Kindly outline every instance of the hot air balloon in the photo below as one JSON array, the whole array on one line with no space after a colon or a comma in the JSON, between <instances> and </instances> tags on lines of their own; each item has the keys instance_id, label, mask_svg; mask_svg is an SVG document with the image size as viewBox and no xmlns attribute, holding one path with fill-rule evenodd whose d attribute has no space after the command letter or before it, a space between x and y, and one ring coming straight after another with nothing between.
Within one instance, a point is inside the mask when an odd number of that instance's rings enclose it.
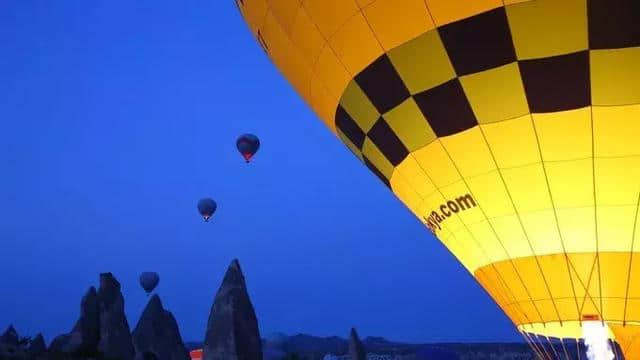
<instances>
[{"instance_id":1,"label":"hot air balloon","mask_svg":"<svg viewBox=\"0 0 640 360\"><path fill-rule=\"evenodd\" d=\"M152 292L157 286L160 280L159 275L155 272L144 272L140 275L139 280L139 282L141 286L145 291L148 294Z\"/></svg>"},{"instance_id":2,"label":"hot air balloon","mask_svg":"<svg viewBox=\"0 0 640 360\"><path fill-rule=\"evenodd\" d=\"M251 159L255 154L258 150L260 146L260 142L257 136L250 134L243 134L238 138L236 142L236 146L238 150L241 154L247 163L249 163Z\"/></svg>"},{"instance_id":3,"label":"hot air balloon","mask_svg":"<svg viewBox=\"0 0 640 360\"><path fill-rule=\"evenodd\" d=\"M239 2L240 11L264 51L327 126L380 181L393 192L456 257L494 299L541 358L565 357L561 344L581 344L590 325L597 321L606 327L605 336L630 359L640 359L640 253L640 231L636 231L640 200L640 24L640 7L635 0L381 0L274 1L259 0ZM551 339L559 339L559 345L551 352Z\"/></svg>"},{"instance_id":4,"label":"hot air balloon","mask_svg":"<svg viewBox=\"0 0 640 360\"><path fill-rule=\"evenodd\" d=\"M207 223L211 217L215 212L217 208L217 204L216 203L213 199L208 198L204 198L198 201L197 207L200 214Z\"/></svg>"}]
</instances>

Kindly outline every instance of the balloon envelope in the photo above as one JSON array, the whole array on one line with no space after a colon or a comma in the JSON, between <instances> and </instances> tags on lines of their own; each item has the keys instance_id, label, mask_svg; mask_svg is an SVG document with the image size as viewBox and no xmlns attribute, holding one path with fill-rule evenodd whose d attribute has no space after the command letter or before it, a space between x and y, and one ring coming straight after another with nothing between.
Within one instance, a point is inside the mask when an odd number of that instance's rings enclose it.
<instances>
[{"instance_id":1,"label":"balloon envelope","mask_svg":"<svg viewBox=\"0 0 640 360\"><path fill-rule=\"evenodd\" d=\"M369 7L360 9L350 1L330 1L341 6L320 5L307 19L309 26L297 27L286 18L302 6L293 0L271 14L275 21L262 21L261 1L242 1L238 7L269 56L330 129L379 180L396 195L453 254L491 296L521 333L564 339L583 338L583 320L599 320L608 326L607 336L621 344L626 359L640 359L640 232L638 228L640 179L640 9L637 0L534 0L528 1L396 0L371 2ZM308 50L311 42L317 42L316 51Z\"/></svg>"},{"instance_id":2,"label":"balloon envelope","mask_svg":"<svg viewBox=\"0 0 640 360\"><path fill-rule=\"evenodd\" d=\"M208 198L204 198L199 201L197 207L198 211L205 221L208 221L215 212L217 208L217 206L216 202L212 199Z\"/></svg>"},{"instance_id":3,"label":"balloon envelope","mask_svg":"<svg viewBox=\"0 0 640 360\"><path fill-rule=\"evenodd\" d=\"M258 150L260 146L260 142L257 136L250 134L243 134L238 138L236 142L236 146L238 150L246 161L248 163Z\"/></svg>"},{"instance_id":4,"label":"balloon envelope","mask_svg":"<svg viewBox=\"0 0 640 360\"><path fill-rule=\"evenodd\" d=\"M140 284L143 289L144 289L146 293L150 293L151 292L156 288L159 283L160 277L159 279L159 275L155 272L144 272L140 275L139 280Z\"/></svg>"}]
</instances>

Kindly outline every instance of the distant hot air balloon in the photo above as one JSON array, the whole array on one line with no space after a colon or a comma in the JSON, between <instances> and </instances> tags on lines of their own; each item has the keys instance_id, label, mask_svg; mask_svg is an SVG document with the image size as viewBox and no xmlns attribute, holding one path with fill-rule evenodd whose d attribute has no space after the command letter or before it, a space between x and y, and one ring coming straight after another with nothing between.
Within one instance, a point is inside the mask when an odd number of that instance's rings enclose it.
<instances>
[{"instance_id":1,"label":"distant hot air balloon","mask_svg":"<svg viewBox=\"0 0 640 360\"><path fill-rule=\"evenodd\" d=\"M160 279L158 274L155 272L144 272L140 275L139 280L139 282L141 286L145 291L148 294L152 292L156 287L158 284Z\"/></svg>"},{"instance_id":2,"label":"distant hot air balloon","mask_svg":"<svg viewBox=\"0 0 640 360\"><path fill-rule=\"evenodd\" d=\"M260 146L260 142L257 136L250 134L243 134L237 139L236 144L238 150L241 154L247 163L248 163L258 150Z\"/></svg>"},{"instance_id":3,"label":"distant hot air balloon","mask_svg":"<svg viewBox=\"0 0 640 360\"><path fill-rule=\"evenodd\" d=\"M203 198L198 202L197 207L200 214L204 219L206 223L207 222L208 222L211 217L215 212L217 208L217 204L216 203L213 199L207 198Z\"/></svg>"},{"instance_id":4,"label":"distant hot air balloon","mask_svg":"<svg viewBox=\"0 0 640 360\"><path fill-rule=\"evenodd\" d=\"M640 359L640 140L640 8L638 0L402 0L354 1L285 1L264 11L265 1L241 1L238 8L267 54L337 137L411 210L455 256L493 298L541 358L565 357L566 344L581 344L596 321L607 328L600 332L619 345L626 359ZM558 339L561 346L550 348L551 339ZM302 13L292 22L290 14Z\"/></svg>"}]
</instances>

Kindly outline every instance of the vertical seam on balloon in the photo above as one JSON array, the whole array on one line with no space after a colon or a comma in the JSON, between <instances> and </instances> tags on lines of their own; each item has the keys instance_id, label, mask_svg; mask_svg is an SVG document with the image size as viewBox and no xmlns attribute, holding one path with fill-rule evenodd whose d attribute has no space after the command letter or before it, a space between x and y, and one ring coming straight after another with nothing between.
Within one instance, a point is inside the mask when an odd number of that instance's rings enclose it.
<instances>
[{"instance_id":1,"label":"vertical seam on balloon","mask_svg":"<svg viewBox=\"0 0 640 360\"><path fill-rule=\"evenodd\" d=\"M544 319L530 293L528 288L524 282L514 262L502 241L495 230L492 223L489 220L488 223L494 234L504 251L519 279L528 296L529 300L532 304L539 316L543 324L545 323L545 319ZM468 190L471 195L475 197L465 178L464 178L455 162L453 160L450 154L442 142L440 138L437 139L447 155L447 156L455 168ZM485 218L487 218L486 214L480 204L478 204L478 207L482 213ZM482 132L481 128L478 124L481 132ZM486 144L486 138L485 141ZM497 169L497 163L496 166Z\"/></svg>"},{"instance_id":2,"label":"vertical seam on balloon","mask_svg":"<svg viewBox=\"0 0 640 360\"><path fill-rule=\"evenodd\" d=\"M487 260L489 265L492 266L498 276L501 280L506 286L506 283L495 265L495 263L488 255L470 230L465 222L461 219L459 214L456 213L456 216L464 226L467 231L470 235ZM444 194L442 192L439 187L437 187L427 172L411 152L410 156L412 156L420 168L427 177L434 185L439 194L445 198ZM505 252L510 261L513 268L521 282L531 302L533 302L529 293L516 268L508 254L505 249ZM511 294L512 298L517 302L517 299L513 291L508 285L507 288ZM489 220L487 219L488 223L492 229L497 240L501 243L501 242ZM524 316L528 321L531 321L524 310L521 307L520 310ZM534 307L539 315L541 320L543 320L541 315L534 302ZM485 214L480 205L478 205L482 212L486 220L486 214ZM465 186L471 191L468 185L465 180ZM439 139L433 141L439 141L441 146L443 146ZM516 306L520 307L519 302Z\"/></svg>"},{"instance_id":3,"label":"vertical seam on balloon","mask_svg":"<svg viewBox=\"0 0 640 360\"><path fill-rule=\"evenodd\" d=\"M358 6L357 2L356 1L356 6L357 6L359 10L358 10L365 20L365 21L367 25L381 49L382 49L383 55L386 54L386 50L384 46L382 44L377 35L363 11L363 9ZM375 1L371 3L366 6L371 6Z\"/></svg>"},{"instance_id":4,"label":"vertical seam on balloon","mask_svg":"<svg viewBox=\"0 0 640 360\"><path fill-rule=\"evenodd\" d=\"M518 211L510 191L509 190L503 176L502 172L499 167L494 154L489 144L485 134L483 130L482 126L478 126L478 127L496 168L499 176L503 184L505 190L513 207L513 209L518 219L521 228L527 240L530 249L536 262L536 264L544 282L546 289L560 323L562 323L557 307L551 293L548 283L539 261L538 256L534 250L531 241L522 221L519 211Z\"/></svg>"},{"instance_id":5,"label":"vertical seam on balloon","mask_svg":"<svg viewBox=\"0 0 640 360\"><path fill-rule=\"evenodd\" d=\"M538 149L547 187L548 193L551 203L558 233L564 256L568 274L574 298L577 312L579 308L576 296L575 287L572 278L570 274L568 254L567 253L559 223L557 212L551 189L549 180L546 168L544 159L541 148L540 141L535 122L532 115L530 114L531 123L536 139ZM578 321L581 321L580 316L580 311L577 313ZM560 324L562 325L562 320L560 320Z\"/></svg>"},{"instance_id":6,"label":"vertical seam on balloon","mask_svg":"<svg viewBox=\"0 0 640 360\"><path fill-rule=\"evenodd\" d=\"M626 315L628 300L630 284L632 266L633 258L633 252L635 240L635 236L637 225L637 220L639 212L640 206L640 192L639 192L634 221L632 236L631 243L631 247L629 253L629 261L627 281L625 296L625 301L623 313L623 326L626 326Z\"/></svg>"},{"instance_id":7,"label":"vertical seam on balloon","mask_svg":"<svg viewBox=\"0 0 640 360\"><path fill-rule=\"evenodd\" d=\"M547 359L554 360L548 352L546 348L542 342L540 342L539 345L542 349L544 353L545 354ZM536 335L536 339L539 339L539 336L544 336L542 335Z\"/></svg>"},{"instance_id":8,"label":"vertical seam on balloon","mask_svg":"<svg viewBox=\"0 0 640 360\"><path fill-rule=\"evenodd\" d=\"M597 204L596 187L595 164L595 139L594 128L593 105L593 96L591 88L591 77L589 77L590 104L589 111L591 123L591 135L592 157L592 169L593 187L595 232L596 248L596 257L598 268L598 281L600 312L604 313L602 298L602 281L600 268L599 245L598 219L597 216L598 208ZM587 39L589 42L589 7L587 3L585 15L586 17L586 28ZM590 43L588 43L588 62L589 70L591 70L590 47ZM602 323L604 326L604 317L601 316Z\"/></svg>"},{"instance_id":9,"label":"vertical seam on balloon","mask_svg":"<svg viewBox=\"0 0 640 360\"><path fill-rule=\"evenodd\" d=\"M598 284L599 298L600 312L604 313L603 305L602 301L602 282L600 264L599 243L599 239L597 209L596 181L595 170L595 141L594 126L593 111L593 107L591 104L590 109L591 129L592 151L592 172L593 186L594 208L595 233L596 245L596 257L598 273ZM601 320L604 326L604 319L601 315Z\"/></svg>"},{"instance_id":10,"label":"vertical seam on balloon","mask_svg":"<svg viewBox=\"0 0 640 360\"><path fill-rule=\"evenodd\" d=\"M559 359L560 358L556 350L554 345L553 344L550 340L548 336L544 335L545 338L549 344L555 356L555 359Z\"/></svg>"},{"instance_id":11,"label":"vertical seam on balloon","mask_svg":"<svg viewBox=\"0 0 640 360\"><path fill-rule=\"evenodd\" d=\"M428 5L427 0L423 0L429 17L431 20L434 26L434 29L432 30L436 30L437 33L438 26L436 23L434 18Z\"/></svg>"},{"instance_id":12,"label":"vertical seam on balloon","mask_svg":"<svg viewBox=\"0 0 640 360\"><path fill-rule=\"evenodd\" d=\"M594 260L592 264L588 281L586 286L582 281L577 271L571 262L570 263L571 266L576 275L576 277L585 291L585 294L583 298L582 303L580 310L580 315L582 314L587 297L588 298L598 313L598 317L602 318L602 314L596 303L590 293L589 289L593 275L593 271L595 267L596 263L597 257L594 257ZM581 323L581 318L580 321Z\"/></svg>"},{"instance_id":13,"label":"vertical seam on balloon","mask_svg":"<svg viewBox=\"0 0 640 360\"><path fill-rule=\"evenodd\" d=\"M569 355L566 348L564 344L563 338L559 338L561 344L563 349L564 355L565 353L565 358L566 360L570 360Z\"/></svg>"},{"instance_id":14,"label":"vertical seam on balloon","mask_svg":"<svg viewBox=\"0 0 640 360\"><path fill-rule=\"evenodd\" d=\"M542 359L543 357L536 345L532 342L526 331L520 331L525 340L528 344L531 349L535 352L538 357Z\"/></svg>"}]
</instances>

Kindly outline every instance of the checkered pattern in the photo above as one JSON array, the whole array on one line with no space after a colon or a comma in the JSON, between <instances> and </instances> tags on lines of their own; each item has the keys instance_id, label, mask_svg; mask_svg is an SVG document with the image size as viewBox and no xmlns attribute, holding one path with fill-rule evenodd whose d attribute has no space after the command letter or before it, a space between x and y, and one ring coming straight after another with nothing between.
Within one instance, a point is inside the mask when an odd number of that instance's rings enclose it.
<instances>
[{"instance_id":1,"label":"checkered pattern","mask_svg":"<svg viewBox=\"0 0 640 360\"><path fill-rule=\"evenodd\" d=\"M608 324L628 359L640 359L640 246L640 197L640 0L243 0L238 7L269 57L325 123L370 170L422 221L439 206L468 193L479 204L440 223L435 235L475 277L523 333L565 338L582 337L582 316L597 315Z\"/></svg>"},{"instance_id":2,"label":"checkered pattern","mask_svg":"<svg viewBox=\"0 0 640 360\"><path fill-rule=\"evenodd\" d=\"M583 1L564 0L556 2L529 2L507 5L438 27L386 52L354 77L341 98L335 115L335 125L341 138L388 187L394 170L409 154L440 138L456 134L479 125L513 119L528 114L561 112L596 105L619 105L640 103L640 70L634 64L640 64L640 2L633 0L589 0L586 7Z\"/></svg>"}]
</instances>

